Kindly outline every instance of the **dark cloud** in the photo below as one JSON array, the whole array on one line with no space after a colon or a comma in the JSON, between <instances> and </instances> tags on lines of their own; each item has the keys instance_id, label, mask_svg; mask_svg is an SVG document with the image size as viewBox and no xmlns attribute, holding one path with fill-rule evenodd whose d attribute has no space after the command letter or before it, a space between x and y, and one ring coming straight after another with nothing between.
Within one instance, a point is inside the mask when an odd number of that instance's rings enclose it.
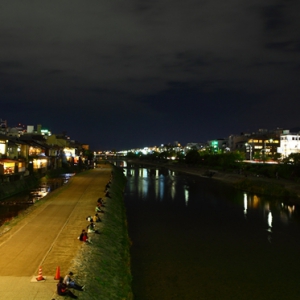
<instances>
[{"instance_id":1,"label":"dark cloud","mask_svg":"<svg viewBox=\"0 0 300 300\"><path fill-rule=\"evenodd\" d=\"M1 70L18 69L23 67L23 64L19 62L15 61L0 61L0 70Z\"/></svg>"},{"instance_id":2,"label":"dark cloud","mask_svg":"<svg viewBox=\"0 0 300 300\"><path fill-rule=\"evenodd\" d=\"M54 69L52 70L45 71L45 74L50 75L60 75L65 72L64 70Z\"/></svg>"},{"instance_id":3,"label":"dark cloud","mask_svg":"<svg viewBox=\"0 0 300 300\"><path fill-rule=\"evenodd\" d=\"M300 61L299 52L300 4L297 0L281 1L242 1L238 0L222 1L171 0L156 1L138 0L101 2L93 0L83 2L78 0L71 1L27 2L16 0L7 2L0 7L0 95L2 108L0 118L7 119L10 126L20 121L29 124L47 124L54 131L66 130L74 138L83 139L94 147L122 148L155 144L177 140L183 143L191 140L200 141L249 129L298 126L299 94L299 69Z\"/></svg>"},{"instance_id":4,"label":"dark cloud","mask_svg":"<svg viewBox=\"0 0 300 300\"><path fill-rule=\"evenodd\" d=\"M283 29L288 23L288 21L285 16L284 11L285 5L281 4L279 5L271 5L263 7L262 11L263 13L264 22L265 30L268 31L279 31Z\"/></svg>"},{"instance_id":5,"label":"dark cloud","mask_svg":"<svg viewBox=\"0 0 300 300\"><path fill-rule=\"evenodd\" d=\"M300 40L296 41L290 41L278 42L274 42L266 44L266 48L270 49L283 51L290 52L300 52Z\"/></svg>"}]
</instances>

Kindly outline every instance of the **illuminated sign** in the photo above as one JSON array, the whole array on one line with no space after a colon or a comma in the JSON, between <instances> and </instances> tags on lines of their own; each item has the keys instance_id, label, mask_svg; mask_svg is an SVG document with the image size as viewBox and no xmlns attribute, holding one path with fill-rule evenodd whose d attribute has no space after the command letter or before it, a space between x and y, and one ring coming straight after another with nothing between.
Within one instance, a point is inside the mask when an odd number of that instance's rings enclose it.
<instances>
[{"instance_id":1,"label":"illuminated sign","mask_svg":"<svg viewBox=\"0 0 300 300\"><path fill-rule=\"evenodd\" d=\"M41 133L42 135L46 135L50 136L51 134L51 132L47 129L41 129Z\"/></svg>"}]
</instances>

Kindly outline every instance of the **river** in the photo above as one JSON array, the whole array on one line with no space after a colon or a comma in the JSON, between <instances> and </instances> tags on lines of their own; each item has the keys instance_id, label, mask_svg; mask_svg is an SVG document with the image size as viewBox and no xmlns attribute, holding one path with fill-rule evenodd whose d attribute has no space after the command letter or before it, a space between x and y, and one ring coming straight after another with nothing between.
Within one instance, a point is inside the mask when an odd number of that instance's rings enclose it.
<instances>
[{"instance_id":1,"label":"river","mask_svg":"<svg viewBox=\"0 0 300 300\"><path fill-rule=\"evenodd\" d=\"M75 174L67 173L57 178L47 179L44 177L40 180L40 184L35 190L29 191L25 191L14 196L4 199L0 201L0 226L18 216L24 212L29 207L34 203L38 201L56 189L60 187L69 181L69 179Z\"/></svg>"},{"instance_id":2,"label":"river","mask_svg":"<svg viewBox=\"0 0 300 300\"><path fill-rule=\"evenodd\" d=\"M136 300L191 300L203 299L207 300L280 299L297 299L300 293L300 271L299 248L300 244L299 207L286 204L279 199L273 199L248 194L237 190L226 184L210 179L187 175L165 170L141 168L124 164L124 173L128 179L125 194L125 200L130 238L132 242L131 253L131 262L133 281L133 292Z\"/></svg>"}]
</instances>

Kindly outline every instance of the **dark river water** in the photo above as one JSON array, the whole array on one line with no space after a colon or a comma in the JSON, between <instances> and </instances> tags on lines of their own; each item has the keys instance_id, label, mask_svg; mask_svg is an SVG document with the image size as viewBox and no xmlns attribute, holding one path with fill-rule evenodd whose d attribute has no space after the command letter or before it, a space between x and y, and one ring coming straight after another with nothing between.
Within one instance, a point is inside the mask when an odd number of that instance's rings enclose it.
<instances>
[{"instance_id":1,"label":"dark river water","mask_svg":"<svg viewBox=\"0 0 300 300\"><path fill-rule=\"evenodd\" d=\"M263 299L298 299L300 295L300 261L299 257L300 245L299 207L286 204L279 199L272 199L260 197L235 190L230 186L214 180L154 169L129 167L124 163L124 171L128 179L125 194L125 198L130 238L132 242L131 253L132 261L133 289L135 300L171 300L216 299L220 300Z\"/></svg>"},{"instance_id":2,"label":"dark river water","mask_svg":"<svg viewBox=\"0 0 300 300\"><path fill-rule=\"evenodd\" d=\"M35 189L31 191L27 191L8 198L4 199L0 201L0 226L21 214L29 207L35 202L38 201L51 192L68 182L69 180L74 174L62 174L60 177L51 179L41 179L40 185Z\"/></svg>"}]
</instances>

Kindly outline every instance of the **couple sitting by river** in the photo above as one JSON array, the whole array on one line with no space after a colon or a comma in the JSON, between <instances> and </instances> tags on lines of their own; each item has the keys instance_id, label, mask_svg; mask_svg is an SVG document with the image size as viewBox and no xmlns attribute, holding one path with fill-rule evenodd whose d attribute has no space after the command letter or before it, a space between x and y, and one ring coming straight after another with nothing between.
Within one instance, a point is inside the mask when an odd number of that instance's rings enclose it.
<instances>
[{"instance_id":1,"label":"couple sitting by river","mask_svg":"<svg viewBox=\"0 0 300 300\"><path fill-rule=\"evenodd\" d=\"M95 233L100 234L100 233L95 227L95 225L93 221L91 221L89 225L88 223L87 230L87 232L84 228L82 231L79 237L77 238L81 241L87 242L91 243L91 241L88 236L88 233Z\"/></svg>"},{"instance_id":2,"label":"couple sitting by river","mask_svg":"<svg viewBox=\"0 0 300 300\"><path fill-rule=\"evenodd\" d=\"M89 216L85 219L90 222L92 221L95 222L101 222L101 220L98 214L99 213L95 213L95 215L93 217Z\"/></svg>"},{"instance_id":3,"label":"couple sitting by river","mask_svg":"<svg viewBox=\"0 0 300 300\"><path fill-rule=\"evenodd\" d=\"M91 243L92 243L88 236L87 231L86 233L85 229L83 229L82 232L78 238L79 240L84 242Z\"/></svg>"},{"instance_id":4,"label":"couple sitting by river","mask_svg":"<svg viewBox=\"0 0 300 300\"><path fill-rule=\"evenodd\" d=\"M61 296L69 296L72 298L76 299L78 298L74 293L70 291L70 288L75 289L80 291L84 291L85 286L78 285L72 277L70 277L74 275L73 272L69 272L64 278L60 278L59 282L57 285L57 294Z\"/></svg>"}]
</instances>

